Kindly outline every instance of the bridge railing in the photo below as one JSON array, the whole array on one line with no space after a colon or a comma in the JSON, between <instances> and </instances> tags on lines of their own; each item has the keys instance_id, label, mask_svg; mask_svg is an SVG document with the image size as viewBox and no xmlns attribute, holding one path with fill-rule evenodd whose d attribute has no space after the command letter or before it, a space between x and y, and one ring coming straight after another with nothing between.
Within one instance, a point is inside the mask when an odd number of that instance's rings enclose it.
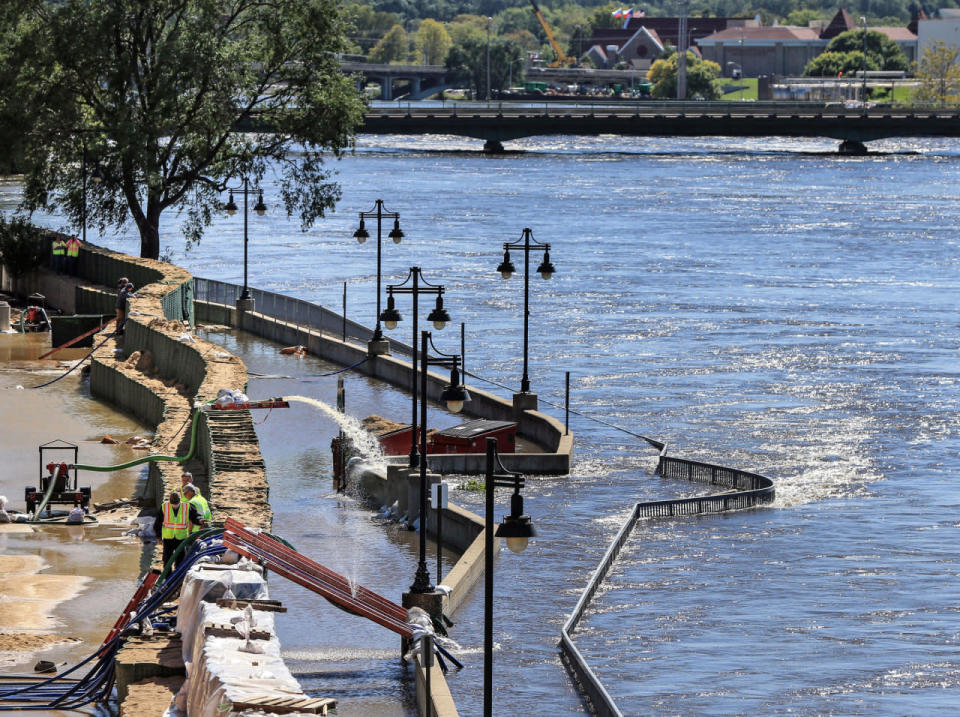
<instances>
[{"instance_id":1,"label":"bridge railing","mask_svg":"<svg viewBox=\"0 0 960 717\"><path fill-rule=\"evenodd\" d=\"M776 489L772 480L762 475L722 466L666 456L664 448L660 453L657 472L661 477L684 478L691 481L736 489L731 493L691 498L637 503L628 519L618 532L592 575L572 612L562 627L559 648L565 665L595 714L605 717L622 717L622 713L573 641L572 636L600 587L640 518L649 517L666 517L720 512L743 509L773 502Z\"/></svg>"}]
</instances>

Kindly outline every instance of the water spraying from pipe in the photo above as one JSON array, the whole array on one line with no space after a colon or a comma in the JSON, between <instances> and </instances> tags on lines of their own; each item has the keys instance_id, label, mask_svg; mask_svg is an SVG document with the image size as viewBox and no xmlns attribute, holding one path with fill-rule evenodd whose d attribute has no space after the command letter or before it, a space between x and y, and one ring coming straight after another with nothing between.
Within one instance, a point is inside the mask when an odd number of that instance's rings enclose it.
<instances>
[{"instance_id":1,"label":"water spraying from pipe","mask_svg":"<svg viewBox=\"0 0 960 717\"><path fill-rule=\"evenodd\" d=\"M379 441L372 433L365 429L358 419L338 411L335 407L317 399L301 396L284 396L286 401L303 403L312 406L336 421L345 435L349 438L354 447L367 462L378 468L385 469L387 464Z\"/></svg>"}]
</instances>

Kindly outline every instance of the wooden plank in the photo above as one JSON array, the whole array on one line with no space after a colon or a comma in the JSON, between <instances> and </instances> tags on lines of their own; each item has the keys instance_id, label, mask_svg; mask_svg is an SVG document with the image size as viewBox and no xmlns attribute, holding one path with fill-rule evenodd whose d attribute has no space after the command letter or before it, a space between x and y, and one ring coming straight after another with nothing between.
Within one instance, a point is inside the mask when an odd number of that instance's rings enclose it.
<instances>
[{"instance_id":1,"label":"wooden plank","mask_svg":"<svg viewBox=\"0 0 960 717\"><path fill-rule=\"evenodd\" d=\"M283 606L279 601L263 600L247 600L223 598L219 598L215 603L220 607L242 610L249 606L253 607L254 610L283 613L287 612L287 608Z\"/></svg>"},{"instance_id":2,"label":"wooden plank","mask_svg":"<svg viewBox=\"0 0 960 717\"><path fill-rule=\"evenodd\" d=\"M306 713L326 715L328 709L337 707L337 700L332 698L311 698L305 696L289 696L283 697L261 696L248 697L232 703L232 711L241 711L246 709L257 710L272 714Z\"/></svg>"},{"instance_id":3,"label":"wooden plank","mask_svg":"<svg viewBox=\"0 0 960 717\"><path fill-rule=\"evenodd\" d=\"M214 624L204 624L204 634L221 637L230 637L239 639L243 639L239 632L236 630L234 625ZM248 636L249 639L262 640L269 640L271 636L270 632L254 629Z\"/></svg>"}]
</instances>

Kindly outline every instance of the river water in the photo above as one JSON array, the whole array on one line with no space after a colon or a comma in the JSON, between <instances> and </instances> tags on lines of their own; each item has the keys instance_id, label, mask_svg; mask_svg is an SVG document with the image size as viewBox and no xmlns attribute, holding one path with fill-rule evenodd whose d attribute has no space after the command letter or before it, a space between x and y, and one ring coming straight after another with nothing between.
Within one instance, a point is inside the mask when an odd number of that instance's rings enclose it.
<instances>
[{"instance_id":1,"label":"river water","mask_svg":"<svg viewBox=\"0 0 960 717\"><path fill-rule=\"evenodd\" d=\"M401 281L410 265L422 265L426 279L445 284L452 320L466 322L468 370L517 388L521 371L522 283L496 275L504 240L517 240L524 226L552 245L555 279L531 283L531 383L542 399L563 403L564 371L571 371L573 409L668 442L671 453L760 472L778 480L774 507L728 515L641 522L577 634L578 643L627 714L952 714L960 691L960 596L956 544L958 521L957 317L960 145L942 140L876 142L873 157L838 157L834 140L536 138L506 145L516 153L484 157L479 142L459 138L363 137L356 153L337 164L344 192L336 213L306 234L281 214L273 182L265 184L266 218L250 217L250 284L338 307L345 280L350 318L373 323L376 247L352 240L357 214L381 198L400 215L405 242L383 244L386 283ZM584 711L555 650L559 628L634 501L695 494L703 489L652 476L655 458L642 441L575 415L576 463L572 476L529 480L526 505L541 534L521 557L505 551L497 565L495 705L512 713L546 714ZM242 218L220 218L205 240L187 255L176 240L166 239L175 259L201 277L242 281ZM448 679L463 715L480 712L482 599L479 589L457 615L456 638L470 667ZM394 666L392 637L364 651L356 681L375 680ZM273 504L288 539L317 532L293 499ZM292 467L327 461L325 437L292 452ZM362 565L376 542L362 541L344 559ZM349 641L351 625L321 630L335 646ZM406 403L392 397L380 412L406 421ZM434 336L440 350L457 351L455 331ZM106 237L100 243L136 253L134 240ZM455 500L481 511L479 496L457 490ZM408 551L399 570L404 589L414 568ZM367 529L347 522L345 536ZM176 221L169 219L163 234L173 237ZM396 333L409 341L409 319ZM397 306L410 319L407 296Z\"/></svg>"}]
</instances>

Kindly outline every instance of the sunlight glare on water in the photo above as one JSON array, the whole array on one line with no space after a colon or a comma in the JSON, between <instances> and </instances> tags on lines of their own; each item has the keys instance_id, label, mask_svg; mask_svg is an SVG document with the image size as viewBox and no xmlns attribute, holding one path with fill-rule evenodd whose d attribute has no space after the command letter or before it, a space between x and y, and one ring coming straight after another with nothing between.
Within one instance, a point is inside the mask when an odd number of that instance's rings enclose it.
<instances>
[{"instance_id":1,"label":"sunlight glare on water","mask_svg":"<svg viewBox=\"0 0 960 717\"><path fill-rule=\"evenodd\" d=\"M531 279L530 379L540 399L563 405L565 372L570 371L572 408L666 442L672 454L759 472L779 481L773 508L684 520L642 520L576 639L626 714L952 714L960 691L956 476L960 468L956 384L960 145L943 139L872 142L870 157L839 157L834 140L546 137L508 143L506 156L484 157L476 140L441 137L360 137L356 153L335 164L344 192L336 212L305 233L283 215L271 177L264 186L268 217L250 219L250 283L340 309L342 282L347 281L349 317L373 325L376 247L352 239L358 217L379 198L400 215L405 242L383 244L384 284L402 282L410 266L423 266L425 279L446 286L445 304L455 322L466 322L467 370L518 389L522 365L522 276L504 282L495 273L504 242L517 240L525 226L550 247L557 273L551 282ZM652 476L656 456L636 438L572 415L576 464L571 477L528 479L525 506L541 533L522 556L502 553L496 571L496 705L517 714L576 713L585 709L556 655L559 628L633 502L697 494L703 489ZM162 227L175 259L200 276L241 282L242 221L219 216L198 248L182 253L173 216ZM461 714L480 713L482 670L472 659L467 669L448 678ZM482 598L477 590L457 614L453 636L468 651L482 645ZM298 505L280 497L273 508L294 532ZM482 513L482 496L455 490L452 501ZM458 351L456 330L434 334L440 351ZM135 240L106 236L101 243L136 252ZM398 398L387 418L406 421L406 403ZM390 335L410 343L409 320ZM562 421L563 411L540 405Z\"/></svg>"}]
</instances>

